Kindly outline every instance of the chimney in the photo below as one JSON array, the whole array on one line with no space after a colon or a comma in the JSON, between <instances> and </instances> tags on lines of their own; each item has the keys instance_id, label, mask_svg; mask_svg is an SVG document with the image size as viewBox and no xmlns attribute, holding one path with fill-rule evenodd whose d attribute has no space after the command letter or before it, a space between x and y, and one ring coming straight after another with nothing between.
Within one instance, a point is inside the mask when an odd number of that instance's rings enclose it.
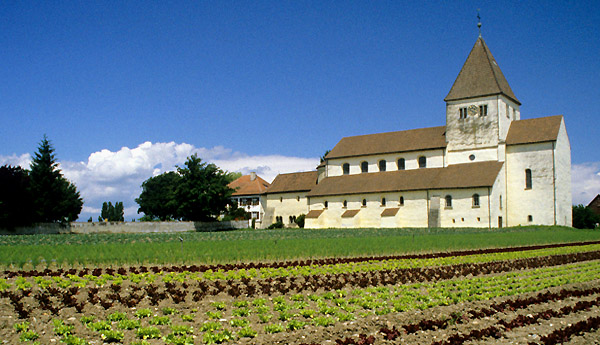
<instances>
[{"instance_id":1,"label":"chimney","mask_svg":"<svg viewBox=\"0 0 600 345\"><path fill-rule=\"evenodd\" d=\"M257 172L251 172L250 175L250 180L253 181L255 180L257 176L256 173Z\"/></svg>"}]
</instances>

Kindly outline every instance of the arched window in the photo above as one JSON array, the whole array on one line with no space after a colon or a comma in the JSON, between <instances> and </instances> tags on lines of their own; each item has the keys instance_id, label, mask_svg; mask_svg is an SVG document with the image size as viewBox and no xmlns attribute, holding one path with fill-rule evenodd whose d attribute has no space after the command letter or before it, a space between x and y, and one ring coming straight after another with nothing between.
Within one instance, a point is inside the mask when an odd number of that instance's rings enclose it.
<instances>
[{"instance_id":1,"label":"arched window","mask_svg":"<svg viewBox=\"0 0 600 345\"><path fill-rule=\"evenodd\" d=\"M379 166L379 171L383 172L386 171L386 161L384 160L380 160L378 164Z\"/></svg>"},{"instance_id":2,"label":"arched window","mask_svg":"<svg viewBox=\"0 0 600 345\"><path fill-rule=\"evenodd\" d=\"M324 208L328 208L328 201L324 201Z\"/></svg>"},{"instance_id":3,"label":"arched window","mask_svg":"<svg viewBox=\"0 0 600 345\"><path fill-rule=\"evenodd\" d=\"M452 206L452 196L450 195L446 195L445 200L445 205L446 207L451 208Z\"/></svg>"},{"instance_id":4,"label":"arched window","mask_svg":"<svg viewBox=\"0 0 600 345\"><path fill-rule=\"evenodd\" d=\"M367 206L367 201L368 200L364 199L362 201L362 206L365 207Z\"/></svg>"},{"instance_id":5,"label":"arched window","mask_svg":"<svg viewBox=\"0 0 600 345\"><path fill-rule=\"evenodd\" d=\"M293 222L293 217L291 216L289 216L289 223L292 224Z\"/></svg>"},{"instance_id":6,"label":"arched window","mask_svg":"<svg viewBox=\"0 0 600 345\"><path fill-rule=\"evenodd\" d=\"M526 185L525 188L528 189L532 189L532 174L531 169L526 169L525 172L525 181Z\"/></svg>"},{"instance_id":7,"label":"arched window","mask_svg":"<svg viewBox=\"0 0 600 345\"><path fill-rule=\"evenodd\" d=\"M382 198L381 201L381 206L386 206L386 198Z\"/></svg>"},{"instance_id":8,"label":"arched window","mask_svg":"<svg viewBox=\"0 0 600 345\"><path fill-rule=\"evenodd\" d=\"M397 162L398 170L405 170L405 159L403 158L399 158Z\"/></svg>"},{"instance_id":9,"label":"arched window","mask_svg":"<svg viewBox=\"0 0 600 345\"><path fill-rule=\"evenodd\" d=\"M343 203L343 207L346 208L347 206L347 200L344 200Z\"/></svg>"},{"instance_id":10,"label":"arched window","mask_svg":"<svg viewBox=\"0 0 600 345\"><path fill-rule=\"evenodd\" d=\"M419 168L426 168L426 157L424 156L420 156L418 159Z\"/></svg>"},{"instance_id":11,"label":"arched window","mask_svg":"<svg viewBox=\"0 0 600 345\"><path fill-rule=\"evenodd\" d=\"M350 172L350 164L348 163L344 163L343 166L343 173L344 175L348 175Z\"/></svg>"},{"instance_id":12,"label":"arched window","mask_svg":"<svg viewBox=\"0 0 600 345\"><path fill-rule=\"evenodd\" d=\"M368 162L364 161L361 164L361 173L367 173L368 171Z\"/></svg>"},{"instance_id":13,"label":"arched window","mask_svg":"<svg viewBox=\"0 0 600 345\"><path fill-rule=\"evenodd\" d=\"M479 194L473 194L472 199L472 205L473 207L477 207L480 206Z\"/></svg>"},{"instance_id":14,"label":"arched window","mask_svg":"<svg viewBox=\"0 0 600 345\"><path fill-rule=\"evenodd\" d=\"M403 196L400 196L399 203L400 206L403 206L404 204L404 200Z\"/></svg>"}]
</instances>

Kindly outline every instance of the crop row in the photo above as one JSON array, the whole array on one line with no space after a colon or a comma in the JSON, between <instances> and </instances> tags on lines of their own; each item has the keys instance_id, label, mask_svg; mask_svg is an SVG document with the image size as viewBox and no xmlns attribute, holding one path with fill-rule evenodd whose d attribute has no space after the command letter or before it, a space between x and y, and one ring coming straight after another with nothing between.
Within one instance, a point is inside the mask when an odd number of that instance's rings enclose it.
<instances>
[{"instance_id":1,"label":"crop row","mask_svg":"<svg viewBox=\"0 0 600 345\"><path fill-rule=\"evenodd\" d=\"M0 291L12 288L25 289L32 287L34 283L41 288L54 287L68 288L73 286L84 287L89 285L100 286L111 284L121 285L125 280L135 284L152 284L159 280L165 283L197 281L215 285L218 290L222 290L221 283L214 283L220 280L229 282L236 281L246 285L250 281L286 278L293 282L295 278L302 277L308 279L312 277L322 275L330 277L349 275L358 276L365 273L374 272L395 272L396 277L403 272L413 275L420 271L435 270L449 270L444 267L465 269L470 264L480 267L496 267L498 262L506 262L511 259L516 262L525 262L522 260L545 260L549 258L572 256L575 261L585 258L597 258L600 251L600 245L585 245L587 246L550 248L519 252L510 252L441 258L435 259L415 259L376 261L319 266L297 266L277 269L269 268L227 271L206 271L202 273L186 271L165 273L156 269L157 273L148 272L127 274L125 269L111 270L104 274L94 270L90 272L82 269L78 275L70 274L66 277L55 275L48 278L33 274L33 279L26 280L24 276L11 275L10 280L0 279ZM407 282L402 277L398 277L403 282ZM558 263L572 262L563 260Z\"/></svg>"},{"instance_id":2,"label":"crop row","mask_svg":"<svg viewBox=\"0 0 600 345\"><path fill-rule=\"evenodd\" d=\"M176 325L178 320L186 322L199 321L202 340L206 343L216 342L215 338L227 341L260 333L274 333L299 329L309 325L323 327L369 315L380 315L418 309L423 309L465 301L482 300L503 296L518 295L527 292L535 292L554 286L571 283L594 281L600 273L600 261L590 262L549 268L452 281L399 285L391 287L380 286L361 289L329 291L320 294L277 296L269 300L264 298L248 299L235 299L232 303L214 302L206 315L180 314L174 308L162 308L164 316L154 315L147 308L139 308L131 315L115 312L108 313L105 319L94 320L89 317L81 318L88 328L93 329L98 336L114 336L116 332L135 332L130 337L142 340L147 333L154 337L184 337L189 340L193 333L191 329L186 334L172 334L177 330L158 331L154 329L159 325ZM493 304L487 309L473 310L469 315L473 317L481 317L505 310L524 308L530 304L562 299L573 296L580 297L600 293L598 288L584 290L564 289L557 293L544 293L527 299L517 298ZM10 301L29 305L32 297L25 292L9 292ZM404 328L407 332L417 327L426 328L423 323L419 326L408 325ZM80 311L83 315L92 311L89 306ZM54 315L60 318L60 309ZM363 341L370 340L366 336Z\"/></svg>"}]
</instances>

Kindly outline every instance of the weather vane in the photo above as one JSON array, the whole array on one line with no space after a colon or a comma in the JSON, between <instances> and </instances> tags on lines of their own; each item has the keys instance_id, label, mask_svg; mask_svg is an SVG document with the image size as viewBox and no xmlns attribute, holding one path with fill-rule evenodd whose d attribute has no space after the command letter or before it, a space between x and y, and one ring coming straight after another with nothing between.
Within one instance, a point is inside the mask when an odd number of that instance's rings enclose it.
<instances>
[{"instance_id":1,"label":"weather vane","mask_svg":"<svg viewBox=\"0 0 600 345\"><path fill-rule=\"evenodd\" d=\"M478 9L477 12L478 24L477 24L479 32L479 37L481 37L481 26L482 26L481 22L481 18L479 13L480 9Z\"/></svg>"}]
</instances>

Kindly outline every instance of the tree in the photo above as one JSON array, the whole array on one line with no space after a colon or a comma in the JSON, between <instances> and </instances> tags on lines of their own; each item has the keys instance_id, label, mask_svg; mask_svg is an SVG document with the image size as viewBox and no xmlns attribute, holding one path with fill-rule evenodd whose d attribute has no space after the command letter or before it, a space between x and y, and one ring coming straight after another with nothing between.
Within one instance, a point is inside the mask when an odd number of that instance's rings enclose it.
<instances>
[{"instance_id":1,"label":"tree","mask_svg":"<svg viewBox=\"0 0 600 345\"><path fill-rule=\"evenodd\" d=\"M15 227L28 225L33 222L33 199L29 187L29 176L28 172L20 167L13 167L9 165L0 167L0 227L3 228L13 229Z\"/></svg>"},{"instance_id":2,"label":"tree","mask_svg":"<svg viewBox=\"0 0 600 345\"><path fill-rule=\"evenodd\" d=\"M104 202L102 206L101 214L98 219L102 222L103 221L109 221L113 222L124 221L124 210L122 202L116 202L114 207L111 202Z\"/></svg>"},{"instance_id":3,"label":"tree","mask_svg":"<svg viewBox=\"0 0 600 345\"><path fill-rule=\"evenodd\" d=\"M572 216L573 222L573 227L581 229L594 229L599 222L600 224L600 217L589 208L581 204L573 207L573 212Z\"/></svg>"},{"instance_id":4,"label":"tree","mask_svg":"<svg viewBox=\"0 0 600 345\"><path fill-rule=\"evenodd\" d=\"M45 135L41 142L30 166L30 191L33 197L34 213L34 220L37 222L70 222L76 220L82 208L83 202L75 185L68 181L62 174L58 166L54 153L54 149Z\"/></svg>"},{"instance_id":5,"label":"tree","mask_svg":"<svg viewBox=\"0 0 600 345\"><path fill-rule=\"evenodd\" d=\"M142 192L139 197L134 201L139 205L138 214L143 212L148 217L141 217L141 221L148 219L158 218L162 221L178 219L177 210L179 205L176 199L176 190L181 180L181 176L176 172L169 172L149 178L142 183Z\"/></svg>"},{"instance_id":6,"label":"tree","mask_svg":"<svg viewBox=\"0 0 600 345\"><path fill-rule=\"evenodd\" d=\"M320 157L320 162L322 163L324 162L326 158L325 157L332 151L330 150L326 150L324 154L322 154L324 155Z\"/></svg>"},{"instance_id":7,"label":"tree","mask_svg":"<svg viewBox=\"0 0 600 345\"><path fill-rule=\"evenodd\" d=\"M178 172L181 176L181 180L176 191L176 198L179 204L178 210L178 214L182 219L192 221L210 221L227 209L227 205L231 202L230 198L234 190L228 187L228 182L227 174L215 165L205 163L194 154L185 163L185 168L178 167Z\"/></svg>"},{"instance_id":8,"label":"tree","mask_svg":"<svg viewBox=\"0 0 600 345\"><path fill-rule=\"evenodd\" d=\"M238 207L238 203L235 201L230 201L231 203L229 208L224 212L224 215L223 220L225 221L238 220L248 220L251 218L251 214L246 211L243 207L241 208Z\"/></svg>"},{"instance_id":9,"label":"tree","mask_svg":"<svg viewBox=\"0 0 600 345\"><path fill-rule=\"evenodd\" d=\"M228 172L226 173L227 177L228 183L230 183L236 180L241 177L242 177L242 173L240 172Z\"/></svg>"}]
</instances>

